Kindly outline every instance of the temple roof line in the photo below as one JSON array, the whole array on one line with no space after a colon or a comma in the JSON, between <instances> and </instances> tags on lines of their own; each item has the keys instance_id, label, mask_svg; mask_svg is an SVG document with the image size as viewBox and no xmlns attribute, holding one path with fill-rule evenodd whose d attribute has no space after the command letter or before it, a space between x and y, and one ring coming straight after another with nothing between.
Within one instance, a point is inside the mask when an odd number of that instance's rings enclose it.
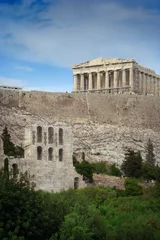
<instances>
[{"instance_id":1,"label":"temple roof line","mask_svg":"<svg viewBox=\"0 0 160 240\"><path fill-rule=\"evenodd\" d=\"M99 58L84 62L85 63L76 64L78 65L73 65L72 68L85 67L94 66L108 64L123 63L127 63L132 62L136 63L137 62L133 59L129 59L113 58L105 58L99 57Z\"/></svg>"}]
</instances>

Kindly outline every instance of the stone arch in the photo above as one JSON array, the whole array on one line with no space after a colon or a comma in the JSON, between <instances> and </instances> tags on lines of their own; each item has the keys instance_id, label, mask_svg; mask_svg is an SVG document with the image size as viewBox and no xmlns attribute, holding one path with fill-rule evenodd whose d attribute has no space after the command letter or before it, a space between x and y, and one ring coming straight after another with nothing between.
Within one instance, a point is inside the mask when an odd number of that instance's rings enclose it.
<instances>
[{"instance_id":1,"label":"stone arch","mask_svg":"<svg viewBox=\"0 0 160 240\"><path fill-rule=\"evenodd\" d=\"M61 149L63 148L59 149L59 161L62 162L63 160L63 149Z\"/></svg>"},{"instance_id":2,"label":"stone arch","mask_svg":"<svg viewBox=\"0 0 160 240\"><path fill-rule=\"evenodd\" d=\"M74 179L74 189L78 189L79 187L79 179L80 178L76 177Z\"/></svg>"},{"instance_id":3,"label":"stone arch","mask_svg":"<svg viewBox=\"0 0 160 240\"><path fill-rule=\"evenodd\" d=\"M48 150L48 160L51 161L53 160L53 148L51 146Z\"/></svg>"},{"instance_id":4,"label":"stone arch","mask_svg":"<svg viewBox=\"0 0 160 240\"><path fill-rule=\"evenodd\" d=\"M42 148L43 147L39 146L37 148L37 160L42 160Z\"/></svg>"},{"instance_id":5,"label":"stone arch","mask_svg":"<svg viewBox=\"0 0 160 240\"><path fill-rule=\"evenodd\" d=\"M63 129L61 127L59 130L59 145L63 145Z\"/></svg>"},{"instance_id":6,"label":"stone arch","mask_svg":"<svg viewBox=\"0 0 160 240\"><path fill-rule=\"evenodd\" d=\"M43 127L39 126L37 128L37 142L42 142L42 128Z\"/></svg>"},{"instance_id":7,"label":"stone arch","mask_svg":"<svg viewBox=\"0 0 160 240\"><path fill-rule=\"evenodd\" d=\"M12 165L13 173L13 177L16 177L18 174L18 163L17 165L16 163Z\"/></svg>"},{"instance_id":8,"label":"stone arch","mask_svg":"<svg viewBox=\"0 0 160 240\"><path fill-rule=\"evenodd\" d=\"M48 130L48 143L51 144L53 143L54 134L54 130L53 127L49 127Z\"/></svg>"}]
</instances>

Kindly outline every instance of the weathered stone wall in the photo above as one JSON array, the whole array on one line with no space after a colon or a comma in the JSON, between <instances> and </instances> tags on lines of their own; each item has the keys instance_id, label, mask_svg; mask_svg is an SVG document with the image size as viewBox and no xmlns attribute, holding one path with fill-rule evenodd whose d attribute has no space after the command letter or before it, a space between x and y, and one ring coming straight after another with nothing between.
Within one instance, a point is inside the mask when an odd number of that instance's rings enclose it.
<instances>
[{"instance_id":1,"label":"weathered stone wall","mask_svg":"<svg viewBox=\"0 0 160 240\"><path fill-rule=\"evenodd\" d=\"M12 158L9 159L9 168L13 171L15 165L20 172L24 173L27 171L33 179L36 184L36 189L40 189L48 191L58 192L62 190L66 190L69 188L74 188L75 179L78 184L77 187L85 187L86 185L84 181L82 180L82 176L78 174L73 166L72 157L73 152L72 143L72 132L70 127L63 125L47 125L42 122L38 121L35 125L25 128L25 139L24 144L25 154L25 158L18 159ZM37 136L37 127L41 127L42 131L42 137L41 141L38 141ZM48 131L49 127L53 129L53 140L52 144L49 140ZM59 129L63 129L63 140L61 143L59 140ZM41 147L42 151L41 158L38 157L37 152L37 148ZM48 150L51 148L53 150L51 159L49 157ZM63 152L63 156L60 161L59 152L60 148Z\"/></svg>"},{"instance_id":2,"label":"weathered stone wall","mask_svg":"<svg viewBox=\"0 0 160 240\"><path fill-rule=\"evenodd\" d=\"M87 160L92 161L98 161L103 160L120 164L123 160L126 147L130 147L136 150L140 150L145 159L145 149L148 139L150 137L154 145L154 149L158 162L160 162L160 97L153 96L123 95L108 95L91 93L85 94L59 93L49 93L32 91L30 92L20 92L19 104L17 100L17 107L11 108L10 104L0 105L0 112L1 116L0 123L1 131L4 124L8 125L13 140L17 143L21 144L24 134L24 127L35 122L40 120L50 124L61 122L73 126L73 151L80 157L84 151ZM8 100L4 98L3 102L7 102ZM7 94L5 98L9 98Z\"/></svg>"}]
</instances>

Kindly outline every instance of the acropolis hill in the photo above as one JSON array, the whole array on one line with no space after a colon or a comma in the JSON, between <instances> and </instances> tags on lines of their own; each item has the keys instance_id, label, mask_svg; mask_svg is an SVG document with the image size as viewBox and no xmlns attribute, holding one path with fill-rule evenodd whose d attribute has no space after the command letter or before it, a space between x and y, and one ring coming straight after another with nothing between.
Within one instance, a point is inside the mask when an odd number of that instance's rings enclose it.
<instances>
[{"instance_id":1,"label":"acropolis hill","mask_svg":"<svg viewBox=\"0 0 160 240\"><path fill-rule=\"evenodd\" d=\"M153 94L135 93L131 90L116 92L117 86L112 88L110 93L106 92L97 91L90 93L90 91L76 91L72 93L54 93L35 91L12 90L0 88L0 99L1 103L0 110L1 117L0 122L0 127L1 133L5 124L7 124L13 140L17 144L21 144L24 137L24 131L25 127L38 121L49 124L63 123L67 126L72 126L73 132L73 150L80 158L84 152L87 160L92 161L102 161L115 162L119 164L123 161L126 147L141 151L143 158L145 157L145 150L146 144L149 138L152 140L157 161L160 162L160 97L157 89ZM155 74L153 70L142 68L150 75L150 79L156 79L157 86L159 86L159 75ZM86 68L83 66L81 70L85 73L91 63L86 63ZM149 88L147 80L147 89L155 89L155 84ZM130 79L128 74L128 84L130 84ZM134 87L134 78L131 79ZM153 78L151 78L151 73L153 73ZM142 83L140 86L144 86ZM99 66L99 71L101 71ZM120 77L119 79L124 79Z\"/></svg>"}]
</instances>

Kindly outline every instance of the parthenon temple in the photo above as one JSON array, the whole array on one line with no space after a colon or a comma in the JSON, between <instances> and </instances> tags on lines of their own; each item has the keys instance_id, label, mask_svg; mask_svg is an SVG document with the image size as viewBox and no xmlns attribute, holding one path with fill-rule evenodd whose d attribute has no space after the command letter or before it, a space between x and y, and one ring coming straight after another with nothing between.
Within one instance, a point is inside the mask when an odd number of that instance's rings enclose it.
<instances>
[{"instance_id":1,"label":"parthenon temple","mask_svg":"<svg viewBox=\"0 0 160 240\"><path fill-rule=\"evenodd\" d=\"M118 94L128 92L128 93L145 94L145 95L150 94L160 96L160 75L156 74L155 71L140 65L133 59L108 58L102 59L104 58L97 58L97 59L89 61L76 65L72 66L74 78L74 92L94 92L111 93Z\"/></svg>"}]
</instances>

